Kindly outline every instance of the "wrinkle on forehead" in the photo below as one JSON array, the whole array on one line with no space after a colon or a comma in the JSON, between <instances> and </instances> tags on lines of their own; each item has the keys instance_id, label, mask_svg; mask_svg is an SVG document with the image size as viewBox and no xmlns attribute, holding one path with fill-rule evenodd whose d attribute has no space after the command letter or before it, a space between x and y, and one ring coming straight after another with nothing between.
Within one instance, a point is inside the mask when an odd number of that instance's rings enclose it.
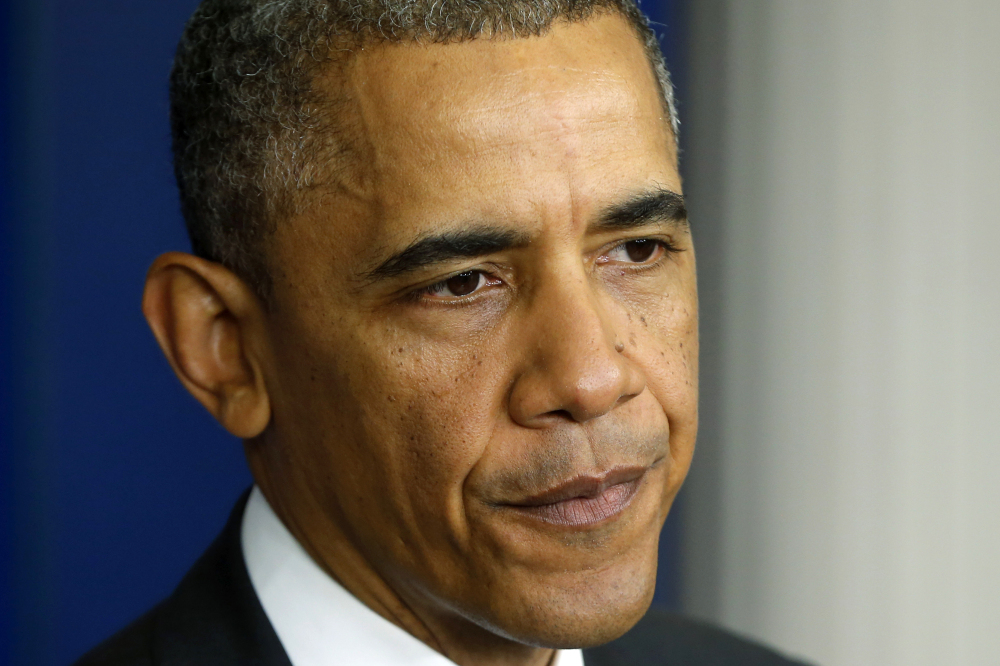
<instances>
[{"instance_id":1,"label":"wrinkle on forehead","mask_svg":"<svg viewBox=\"0 0 1000 666\"><path fill-rule=\"evenodd\" d=\"M443 120L456 135L458 147L475 145L480 150L520 148L524 150L535 151L539 137L550 137L567 147L584 139L587 133L630 126L641 113L634 97L624 92L620 85L602 85L600 81L589 83L590 90L584 90L579 85L535 91L516 91L509 95L490 94L490 98L477 105L470 104L460 111L450 111ZM602 94L594 94L595 88Z\"/></svg>"}]
</instances>

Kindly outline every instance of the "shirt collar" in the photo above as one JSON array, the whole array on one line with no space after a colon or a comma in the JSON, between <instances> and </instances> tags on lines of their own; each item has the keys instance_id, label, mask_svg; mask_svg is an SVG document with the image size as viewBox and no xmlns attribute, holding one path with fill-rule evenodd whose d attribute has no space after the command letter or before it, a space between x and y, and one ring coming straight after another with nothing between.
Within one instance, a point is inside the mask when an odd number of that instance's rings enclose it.
<instances>
[{"instance_id":1,"label":"shirt collar","mask_svg":"<svg viewBox=\"0 0 1000 666\"><path fill-rule=\"evenodd\" d=\"M244 513L241 530L241 542L247 570L255 592L293 666L456 666L453 662L402 629L371 610L328 575L315 563L274 513L258 487L253 488ZM555 661L559 666L583 666L581 650L560 650Z\"/></svg>"}]
</instances>

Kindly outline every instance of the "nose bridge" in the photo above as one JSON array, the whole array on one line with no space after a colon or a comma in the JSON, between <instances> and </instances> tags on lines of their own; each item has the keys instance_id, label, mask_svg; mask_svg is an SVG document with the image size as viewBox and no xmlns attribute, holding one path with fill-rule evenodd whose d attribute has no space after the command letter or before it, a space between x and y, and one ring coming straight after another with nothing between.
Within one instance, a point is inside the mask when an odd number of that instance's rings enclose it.
<instances>
[{"instance_id":1,"label":"nose bridge","mask_svg":"<svg viewBox=\"0 0 1000 666\"><path fill-rule=\"evenodd\" d=\"M546 290L539 297L536 302L540 342L545 344L554 361L558 359L562 362L583 367L601 360L608 360L607 347L614 351L616 333L613 324L613 314L607 311L607 304L603 303L590 284L588 278L581 273L553 281L554 288Z\"/></svg>"},{"instance_id":2,"label":"nose bridge","mask_svg":"<svg viewBox=\"0 0 1000 666\"><path fill-rule=\"evenodd\" d=\"M582 267L571 270L565 268L552 276L535 293L528 316L531 325L524 330L531 337L526 348L531 350L522 373L518 378L511 396L512 417L526 425L546 415L561 413L581 422L609 412L624 398L630 398L642 391L645 382L621 351L613 306L597 292Z\"/></svg>"}]
</instances>

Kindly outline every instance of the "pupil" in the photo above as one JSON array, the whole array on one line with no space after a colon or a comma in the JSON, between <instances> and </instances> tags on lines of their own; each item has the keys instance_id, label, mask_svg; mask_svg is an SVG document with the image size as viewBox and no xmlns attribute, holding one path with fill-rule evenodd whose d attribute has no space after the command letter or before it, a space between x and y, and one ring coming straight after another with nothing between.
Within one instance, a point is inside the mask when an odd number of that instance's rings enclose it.
<instances>
[{"instance_id":1,"label":"pupil","mask_svg":"<svg viewBox=\"0 0 1000 666\"><path fill-rule=\"evenodd\" d=\"M656 247L655 242L646 239L631 241L625 244L625 248L630 260L638 263L648 260L652 255Z\"/></svg>"},{"instance_id":2,"label":"pupil","mask_svg":"<svg viewBox=\"0 0 1000 666\"><path fill-rule=\"evenodd\" d=\"M475 271L469 271L455 276L446 281L446 285L449 291L456 296L462 296L470 294L478 287L480 280L480 274Z\"/></svg>"}]
</instances>

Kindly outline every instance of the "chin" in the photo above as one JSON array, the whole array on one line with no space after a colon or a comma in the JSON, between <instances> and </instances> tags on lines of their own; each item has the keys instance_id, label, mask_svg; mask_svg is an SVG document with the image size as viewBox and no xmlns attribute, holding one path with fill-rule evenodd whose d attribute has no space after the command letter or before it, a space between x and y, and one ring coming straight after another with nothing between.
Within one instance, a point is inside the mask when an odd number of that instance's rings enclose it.
<instances>
[{"instance_id":1,"label":"chin","mask_svg":"<svg viewBox=\"0 0 1000 666\"><path fill-rule=\"evenodd\" d=\"M520 643L539 647L565 649L594 647L618 638L634 626L648 610L653 596L656 571L656 548L634 561L620 563L595 571L566 572L548 576L546 580L526 581L522 589L512 589L506 584L503 596L498 596L487 623L479 622L486 629Z\"/></svg>"}]
</instances>

